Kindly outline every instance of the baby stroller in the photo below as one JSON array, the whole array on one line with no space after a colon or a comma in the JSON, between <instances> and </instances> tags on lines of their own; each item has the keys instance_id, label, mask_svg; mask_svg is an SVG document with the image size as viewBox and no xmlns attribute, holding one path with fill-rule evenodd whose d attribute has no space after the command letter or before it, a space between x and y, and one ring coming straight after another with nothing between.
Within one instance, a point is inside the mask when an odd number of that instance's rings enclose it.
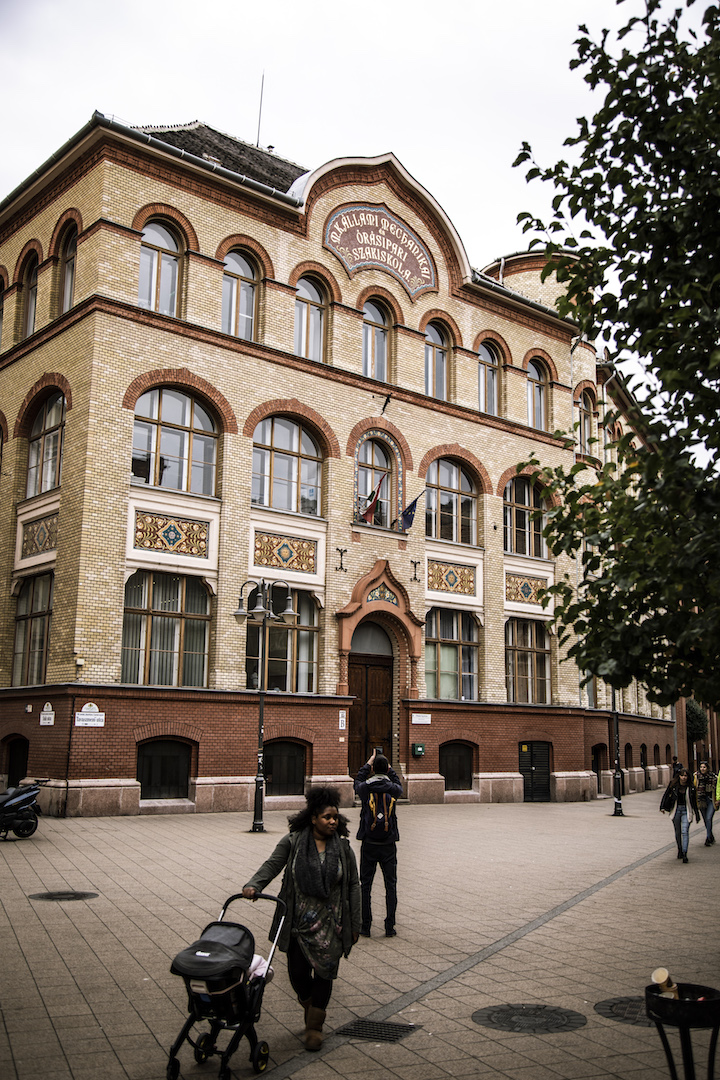
<instances>
[{"instance_id":1,"label":"baby stroller","mask_svg":"<svg viewBox=\"0 0 720 1080\"><path fill-rule=\"evenodd\" d=\"M254 1025L260 1016L264 987L272 977L270 965L285 918L286 905L280 898L269 894L258 893L255 899L268 899L281 906L281 918L266 962L254 955L255 943L251 931L243 925L223 921L227 908L234 901L243 897L240 892L228 898L221 911L218 920L207 925L198 940L178 954L172 962L171 971L184 979L188 995L189 1016L170 1050L167 1068L167 1080L176 1080L181 1069L177 1054L185 1039L193 1046L196 1063L202 1064L215 1054L221 1057L219 1080L230 1080L229 1060L246 1034L250 1044L250 1060L256 1073L264 1072L269 1058L269 1044L258 1040ZM230 1028L233 1033L225 1050L218 1048L216 1042L219 1032ZM211 1028L193 1039L190 1034L191 1027L206 1020Z\"/></svg>"}]
</instances>

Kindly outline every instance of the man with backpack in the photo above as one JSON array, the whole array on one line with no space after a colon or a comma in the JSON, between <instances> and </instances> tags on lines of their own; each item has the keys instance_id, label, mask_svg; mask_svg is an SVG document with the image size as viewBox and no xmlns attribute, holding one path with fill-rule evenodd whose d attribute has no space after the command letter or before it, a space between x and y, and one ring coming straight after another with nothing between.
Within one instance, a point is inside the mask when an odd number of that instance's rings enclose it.
<instances>
[{"instance_id":1,"label":"man with backpack","mask_svg":"<svg viewBox=\"0 0 720 1080\"><path fill-rule=\"evenodd\" d=\"M395 921L397 902L397 863L396 844L399 838L396 810L396 802L402 795L402 787L399 778L384 755L375 750L366 764L359 771L353 786L362 803L359 827L357 837L361 842L360 872L362 923L360 934L369 938L372 919L371 906L371 891L377 865L381 868L385 885L386 903L385 937L396 936Z\"/></svg>"}]
</instances>

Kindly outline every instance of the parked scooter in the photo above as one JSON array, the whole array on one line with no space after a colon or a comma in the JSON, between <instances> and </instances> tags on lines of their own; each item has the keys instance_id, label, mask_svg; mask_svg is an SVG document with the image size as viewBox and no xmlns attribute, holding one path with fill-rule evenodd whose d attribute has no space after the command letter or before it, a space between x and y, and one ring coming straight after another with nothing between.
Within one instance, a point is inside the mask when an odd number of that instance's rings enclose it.
<instances>
[{"instance_id":1,"label":"parked scooter","mask_svg":"<svg viewBox=\"0 0 720 1080\"><path fill-rule=\"evenodd\" d=\"M40 809L36 802L39 789L38 784L30 784L9 789L4 794L0 794L0 839L7 839L8 832L12 831L17 838L28 838L34 834L38 826L38 815Z\"/></svg>"}]
</instances>

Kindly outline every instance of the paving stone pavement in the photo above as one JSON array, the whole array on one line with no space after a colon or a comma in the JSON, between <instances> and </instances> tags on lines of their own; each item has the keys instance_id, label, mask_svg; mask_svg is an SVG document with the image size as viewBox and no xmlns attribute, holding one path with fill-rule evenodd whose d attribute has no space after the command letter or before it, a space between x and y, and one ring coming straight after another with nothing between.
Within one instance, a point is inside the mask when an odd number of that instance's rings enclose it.
<instances>
[{"instance_id":1,"label":"paving stone pavement","mask_svg":"<svg viewBox=\"0 0 720 1080\"><path fill-rule=\"evenodd\" d=\"M664 965L677 980L720 987L719 926L720 845L706 849L702 826L692 826L689 864L677 861L671 821L658 813L659 791L624 798L624 818L613 817L613 800L565 804L496 804L400 805L398 937L384 938L382 883L376 881L373 937L361 940L341 968L329 1009L323 1050L309 1055L300 1044L301 1014L279 954L256 1030L271 1045L267 1076L305 1080L431 1080L448 1077L519 1080L647 1080L670 1076L655 1027L624 1024L596 1013L595 1004L616 997L641 998L652 970ZM4 1080L165 1080L168 1050L188 1014L183 984L169 972L170 962L217 915L226 897L239 890L286 830L286 812L268 811L265 833L250 833L250 814L187 815L65 820L43 818L33 839L0 843L0 1077ZM580 1013L587 1023L570 1031L542 1034L478 1026L472 1014L502 1004L544 1005ZM394 1044L332 1033L356 1018L417 1025L415 1031ZM250 927L265 955L273 905L240 901L228 915ZM180 1052L182 1078L217 1077L218 1058L198 1066L187 1043ZM29 899L30 894L61 890L96 891L96 899L48 902ZM245 1039L231 1062L233 1077L253 1077ZM694 1035L704 1077L708 1039ZM348 811L352 829L359 813Z\"/></svg>"}]
</instances>

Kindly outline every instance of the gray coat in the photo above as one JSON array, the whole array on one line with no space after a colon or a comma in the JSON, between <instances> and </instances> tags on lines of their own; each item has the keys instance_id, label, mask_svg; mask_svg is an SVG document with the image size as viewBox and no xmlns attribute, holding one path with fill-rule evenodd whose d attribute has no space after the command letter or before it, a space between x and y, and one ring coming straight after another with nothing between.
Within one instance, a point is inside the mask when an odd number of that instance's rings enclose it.
<instances>
[{"instance_id":1,"label":"gray coat","mask_svg":"<svg viewBox=\"0 0 720 1080\"><path fill-rule=\"evenodd\" d=\"M287 915L278 942L278 949L287 953L291 940L291 932L294 924L295 888L291 866L302 831L285 834L272 853L245 886L261 891L285 868L279 896L287 904ZM343 953L347 957L353 945L353 937L359 933L361 926L361 898L356 859L348 840L340 837L340 863L342 870L341 892ZM281 908L277 907L269 935L269 941L273 940L279 924Z\"/></svg>"}]
</instances>

